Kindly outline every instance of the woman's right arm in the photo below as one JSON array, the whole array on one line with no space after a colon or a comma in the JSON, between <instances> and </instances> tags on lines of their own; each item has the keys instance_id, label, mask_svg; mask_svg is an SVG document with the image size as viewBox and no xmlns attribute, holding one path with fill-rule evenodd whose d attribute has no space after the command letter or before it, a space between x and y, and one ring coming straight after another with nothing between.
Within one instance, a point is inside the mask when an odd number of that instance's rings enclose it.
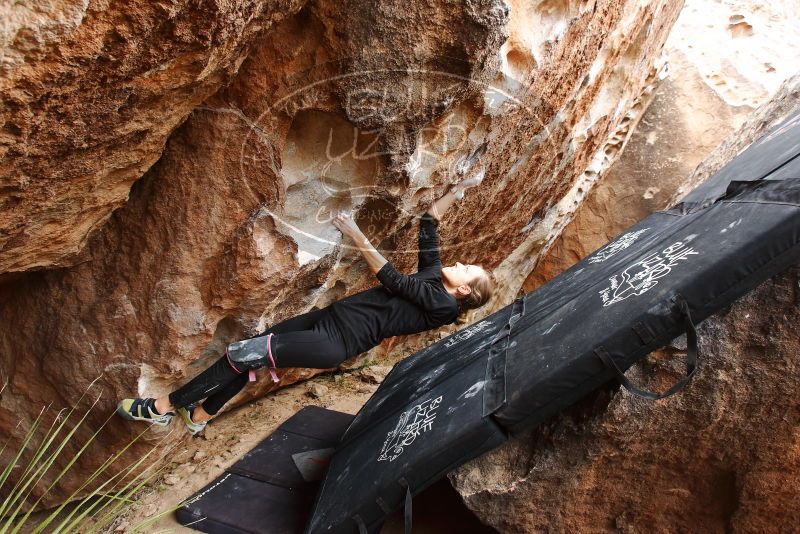
<instances>
[{"instance_id":1,"label":"woman's right arm","mask_svg":"<svg viewBox=\"0 0 800 534\"><path fill-rule=\"evenodd\" d=\"M454 203L457 197L454 194L461 190L458 184L452 186L445 194L431 205L425 213L428 214L438 221L440 220L445 211Z\"/></svg>"},{"instance_id":2,"label":"woman's right arm","mask_svg":"<svg viewBox=\"0 0 800 534\"><path fill-rule=\"evenodd\" d=\"M363 233L360 233L352 238L358 245L359 251L361 252L373 274L377 274L388 261L374 247Z\"/></svg>"},{"instance_id":3,"label":"woman's right arm","mask_svg":"<svg viewBox=\"0 0 800 534\"><path fill-rule=\"evenodd\" d=\"M388 262L372 245L349 214L339 214L332 221L335 226L346 236L353 240L359 251L361 252L373 274L375 274Z\"/></svg>"}]
</instances>

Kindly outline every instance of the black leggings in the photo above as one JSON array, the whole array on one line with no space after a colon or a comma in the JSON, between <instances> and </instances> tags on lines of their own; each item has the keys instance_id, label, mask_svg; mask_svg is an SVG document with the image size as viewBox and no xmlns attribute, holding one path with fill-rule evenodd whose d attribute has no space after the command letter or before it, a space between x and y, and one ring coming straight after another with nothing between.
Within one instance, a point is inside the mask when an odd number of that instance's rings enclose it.
<instances>
[{"instance_id":1,"label":"black leggings","mask_svg":"<svg viewBox=\"0 0 800 534\"><path fill-rule=\"evenodd\" d=\"M342 334L333 322L327 307L302 314L278 323L265 331L249 339L273 333L271 344L272 353L277 367L334 368L348 357ZM202 406L208 414L215 414L248 383L248 372L239 373L233 368L224 354L220 359L189 382L169 395L170 403L176 407L184 407L205 398Z\"/></svg>"}]
</instances>

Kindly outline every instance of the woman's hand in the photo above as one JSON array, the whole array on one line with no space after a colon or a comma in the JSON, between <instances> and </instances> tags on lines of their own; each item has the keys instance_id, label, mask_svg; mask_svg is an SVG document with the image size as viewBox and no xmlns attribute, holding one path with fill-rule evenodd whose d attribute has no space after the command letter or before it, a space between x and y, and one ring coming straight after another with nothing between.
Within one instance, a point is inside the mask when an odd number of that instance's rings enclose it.
<instances>
[{"instance_id":1,"label":"woman's hand","mask_svg":"<svg viewBox=\"0 0 800 534\"><path fill-rule=\"evenodd\" d=\"M485 173L485 169L482 165L477 172L472 176L461 181L454 186L456 189L463 191L472 187L478 186L483 180Z\"/></svg>"},{"instance_id":2,"label":"woman's hand","mask_svg":"<svg viewBox=\"0 0 800 534\"><path fill-rule=\"evenodd\" d=\"M356 244L357 249L361 252L373 274L377 274L387 261L372 245L352 218L351 213L339 213L331 222L341 231L343 235L350 237Z\"/></svg>"},{"instance_id":3,"label":"woman's hand","mask_svg":"<svg viewBox=\"0 0 800 534\"><path fill-rule=\"evenodd\" d=\"M351 213L347 212L340 212L332 221L333 225L342 232L342 234L349 237L361 245L362 232L356 223L352 218Z\"/></svg>"}]
</instances>

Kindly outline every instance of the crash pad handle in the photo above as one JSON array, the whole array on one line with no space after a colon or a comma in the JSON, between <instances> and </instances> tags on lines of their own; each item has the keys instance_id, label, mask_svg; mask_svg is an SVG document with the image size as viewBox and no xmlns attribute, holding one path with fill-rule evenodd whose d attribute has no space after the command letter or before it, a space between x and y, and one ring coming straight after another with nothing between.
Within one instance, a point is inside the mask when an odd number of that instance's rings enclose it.
<instances>
[{"instance_id":1,"label":"crash pad handle","mask_svg":"<svg viewBox=\"0 0 800 534\"><path fill-rule=\"evenodd\" d=\"M485 417L496 411L506 403L506 358L511 343L510 339L513 327L525 314L525 297L521 296L516 298L511 307L509 319L495 334L489 343L489 353L486 364L482 414Z\"/></svg>"},{"instance_id":2,"label":"crash pad handle","mask_svg":"<svg viewBox=\"0 0 800 534\"><path fill-rule=\"evenodd\" d=\"M697 370L698 356L697 334L688 303L681 295L677 295L674 300L684 319L684 326L686 331L687 341L686 370L686 376L680 380L663 393L655 393L637 387L628 379L608 352L603 347L599 347L594 351L606 367L612 369L621 383L629 392L640 397L651 400L659 400L670 396L676 393L686 386Z\"/></svg>"}]
</instances>

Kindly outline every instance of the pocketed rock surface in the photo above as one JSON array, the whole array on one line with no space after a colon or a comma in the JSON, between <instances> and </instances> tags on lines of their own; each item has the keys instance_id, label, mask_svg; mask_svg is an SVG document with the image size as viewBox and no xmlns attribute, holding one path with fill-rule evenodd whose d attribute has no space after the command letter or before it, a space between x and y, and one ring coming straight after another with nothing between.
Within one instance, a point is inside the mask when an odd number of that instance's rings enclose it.
<instances>
[{"instance_id":1,"label":"pocketed rock surface","mask_svg":"<svg viewBox=\"0 0 800 534\"><path fill-rule=\"evenodd\" d=\"M106 419L120 397L163 395L218 358L227 343L377 283L358 254L330 223L331 213L350 209L370 238L401 271L411 272L416 260L416 217L455 180L455 170L475 171L478 164L470 156L481 151L487 179L448 212L440 227L444 262L480 263L496 271L499 291L484 313L498 309L516 295L540 251L558 235L588 191L616 158L649 100L660 74L662 46L682 4L679 0L593 0L578 2L503 3L499 1L424 3L355 1L345 4L322 1L305 3L201 3L164 13L161 4L118 3L87 9L17 11L19 30L6 45L3 148L2 270L7 271L0 297L0 365L8 386L0 399L0 430L13 439L3 462L43 405L74 405L92 380L102 395L81 438ZM48 493L43 505L65 498L95 465L135 434L131 425L114 417L92 452ZM456 327L385 343L344 367L374 360L392 363ZM268 393L274 386L263 378L235 401L242 402ZM311 376L319 370L281 370L282 386ZM164 31L149 30L159 20Z\"/></svg>"},{"instance_id":2,"label":"pocketed rock surface","mask_svg":"<svg viewBox=\"0 0 800 534\"><path fill-rule=\"evenodd\" d=\"M482 521L504 532L793 532L800 521L796 500L800 490L800 404L796 396L800 383L800 343L796 327L800 318L799 266L769 280L724 311L706 320L699 329L702 364L689 386L675 397L651 403L612 386L591 396L538 429L516 437L498 449L459 468L448 476L467 504ZM773 99L750 115L741 128L720 145L677 189L685 192L721 167L790 112L800 109L800 74L784 82ZM678 342L628 370L628 377L649 389L662 391L681 377L685 347Z\"/></svg>"},{"instance_id":3,"label":"pocketed rock surface","mask_svg":"<svg viewBox=\"0 0 800 534\"><path fill-rule=\"evenodd\" d=\"M654 211L665 208L675 201L674 196L690 191L694 187L683 182L714 148L739 128L754 109L769 100L783 81L797 72L796 62L787 57L800 57L800 30L791 22L797 20L799 5L792 0L760 4L739 0L728 0L710 3L703 0L688 0L665 45L668 62L668 75L655 89L652 100L621 156L603 179L592 191L548 251L541 257L522 287L526 293L541 285ZM696 183L704 176L696 174Z\"/></svg>"}]
</instances>

